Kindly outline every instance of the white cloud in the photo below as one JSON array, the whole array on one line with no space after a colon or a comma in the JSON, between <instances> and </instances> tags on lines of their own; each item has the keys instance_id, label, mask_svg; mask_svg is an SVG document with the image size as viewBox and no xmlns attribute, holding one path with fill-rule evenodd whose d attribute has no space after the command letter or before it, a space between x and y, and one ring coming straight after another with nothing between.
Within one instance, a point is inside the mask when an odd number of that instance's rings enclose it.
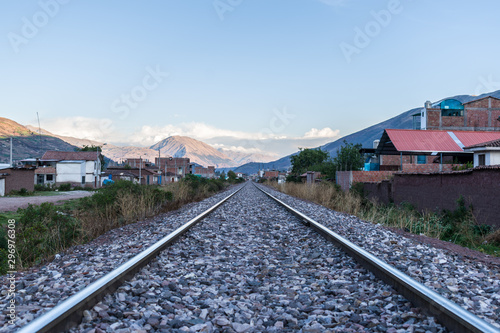
<instances>
[{"instance_id":1,"label":"white cloud","mask_svg":"<svg viewBox=\"0 0 500 333\"><path fill-rule=\"evenodd\" d=\"M331 138L338 137L340 131L338 130L333 130L328 127L324 127L326 128L320 129L312 128L311 130L305 133L304 138Z\"/></svg>"},{"instance_id":2,"label":"white cloud","mask_svg":"<svg viewBox=\"0 0 500 333\"><path fill-rule=\"evenodd\" d=\"M126 136L118 132L113 125L112 121L109 119L101 119L82 117L66 117L64 118L50 118L42 119L41 123L41 127L57 135L74 137L82 139L86 139L104 142L108 141L115 142L119 142L127 138Z\"/></svg>"},{"instance_id":3,"label":"white cloud","mask_svg":"<svg viewBox=\"0 0 500 333\"><path fill-rule=\"evenodd\" d=\"M204 142L214 147L229 151L252 154L268 154L283 156L297 151L299 147L304 148L311 148L320 146L339 138L339 130L334 130L328 127L320 129L312 128L300 136L293 136L274 133L270 131L250 132L229 130L198 122L183 123L175 125L155 126L143 126L137 131L130 133L120 130L108 119L100 119L81 117L69 117L65 118L44 119L42 123L43 128L55 134L99 141L111 144L128 145L148 147L170 136L177 135L190 137Z\"/></svg>"}]
</instances>

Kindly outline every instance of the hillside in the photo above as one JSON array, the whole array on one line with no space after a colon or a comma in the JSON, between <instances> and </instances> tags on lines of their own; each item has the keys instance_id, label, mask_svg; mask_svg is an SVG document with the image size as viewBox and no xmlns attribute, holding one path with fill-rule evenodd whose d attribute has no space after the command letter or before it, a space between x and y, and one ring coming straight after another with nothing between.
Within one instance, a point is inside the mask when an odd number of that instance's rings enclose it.
<instances>
[{"instance_id":1,"label":"hillside","mask_svg":"<svg viewBox=\"0 0 500 333\"><path fill-rule=\"evenodd\" d=\"M10 141L9 137L13 137L13 160L16 161L28 158L39 158L48 150L59 150L74 151L76 147L58 138L44 135L39 135L28 128L9 119L4 118L0 118L0 163L9 163L10 157Z\"/></svg>"},{"instance_id":2,"label":"hillside","mask_svg":"<svg viewBox=\"0 0 500 333\"><path fill-rule=\"evenodd\" d=\"M337 151L345 140L350 143L361 143L363 147L371 148L374 140L380 139L385 128L398 129L411 129L413 125L412 115L422 110L424 107L418 107L404 112L394 117L382 122L341 138L337 140L321 146L321 149L328 151L332 157L336 155ZM259 169L272 169L285 170L291 167L290 158L295 153L284 157L275 161L261 164L255 163L246 164L234 169L235 171L247 173L256 173ZM456 99L463 103L489 96L500 98L500 90L494 92L485 94L478 96L464 95L460 95L444 98L436 103L449 98Z\"/></svg>"},{"instance_id":3,"label":"hillside","mask_svg":"<svg viewBox=\"0 0 500 333\"><path fill-rule=\"evenodd\" d=\"M232 167L236 166L235 162L226 155L205 143L185 136L171 136L151 146L150 148L157 151L160 150L162 156L170 155L176 157L185 157L190 158L190 161L201 165L205 167L211 165L218 167Z\"/></svg>"}]
</instances>

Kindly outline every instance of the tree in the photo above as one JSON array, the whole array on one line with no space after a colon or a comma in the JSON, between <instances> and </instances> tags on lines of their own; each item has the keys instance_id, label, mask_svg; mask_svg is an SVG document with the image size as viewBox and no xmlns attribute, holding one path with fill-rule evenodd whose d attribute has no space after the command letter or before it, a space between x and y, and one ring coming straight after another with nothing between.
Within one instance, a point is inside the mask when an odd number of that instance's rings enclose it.
<instances>
[{"instance_id":1,"label":"tree","mask_svg":"<svg viewBox=\"0 0 500 333\"><path fill-rule=\"evenodd\" d=\"M219 179L224 180L226 179L226 175L224 171L222 171L219 177Z\"/></svg>"},{"instance_id":2,"label":"tree","mask_svg":"<svg viewBox=\"0 0 500 333\"><path fill-rule=\"evenodd\" d=\"M87 145L85 145L81 148L77 148L76 151L95 151L97 156L97 151L100 151L99 156L101 167L101 171L104 171L105 167L105 159L103 154L102 153L102 146L97 146L93 145L89 146Z\"/></svg>"},{"instance_id":3,"label":"tree","mask_svg":"<svg viewBox=\"0 0 500 333\"><path fill-rule=\"evenodd\" d=\"M320 149L321 148L313 149L307 149L299 148L300 152L296 155L290 157L292 168L291 173L295 175L299 175L307 171L321 171L322 165L329 160L329 153Z\"/></svg>"},{"instance_id":4,"label":"tree","mask_svg":"<svg viewBox=\"0 0 500 333\"><path fill-rule=\"evenodd\" d=\"M236 180L237 176L235 172L231 170L230 171L229 170L227 174L229 181L229 182L234 183Z\"/></svg>"},{"instance_id":5,"label":"tree","mask_svg":"<svg viewBox=\"0 0 500 333\"><path fill-rule=\"evenodd\" d=\"M345 139L342 146L337 149L337 156L333 159L333 163L335 170L349 171L354 170L361 170L364 166L364 158L360 151L362 145L358 143L359 144L348 143Z\"/></svg>"}]
</instances>

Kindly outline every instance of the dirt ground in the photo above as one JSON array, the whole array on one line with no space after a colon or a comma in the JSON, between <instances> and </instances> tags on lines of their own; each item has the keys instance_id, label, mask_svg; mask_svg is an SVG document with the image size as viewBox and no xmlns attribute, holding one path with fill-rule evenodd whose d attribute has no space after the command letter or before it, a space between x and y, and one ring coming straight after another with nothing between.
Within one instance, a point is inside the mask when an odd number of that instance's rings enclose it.
<instances>
[{"instance_id":1,"label":"dirt ground","mask_svg":"<svg viewBox=\"0 0 500 333\"><path fill-rule=\"evenodd\" d=\"M63 201L80 198L88 196L92 196L93 192L87 191L71 191L67 192L63 192L59 195L51 196L41 196L19 197L0 197L0 212L11 211L15 211L19 208L26 208L30 204L38 205L44 202L49 202L56 203L60 201Z\"/></svg>"}]
</instances>

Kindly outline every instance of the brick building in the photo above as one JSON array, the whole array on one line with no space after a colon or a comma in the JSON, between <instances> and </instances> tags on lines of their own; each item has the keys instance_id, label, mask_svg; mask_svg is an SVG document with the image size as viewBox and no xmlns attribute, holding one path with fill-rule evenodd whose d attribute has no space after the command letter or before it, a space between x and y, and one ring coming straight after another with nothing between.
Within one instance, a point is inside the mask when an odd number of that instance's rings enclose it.
<instances>
[{"instance_id":1,"label":"brick building","mask_svg":"<svg viewBox=\"0 0 500 333\"><path fill-rule=\"evenodd\" d=\"M148 159L136 158L126 158L124 162L125 164L130 166L132 168L138 168L140 167L144 169L144 168L152 166Z\"/></svg>"},{"instance_id":2,"label":"brick building","mask_svg":"<svg viewBox=\"0 0 500 333\"><path fill-rule=\"evenodd\" d=\"M490 96L464 103L454 99L447 99L437 103L426 102L422 111L413 115L414 129L431 130L453 130L476 131L500 131L500 99Z\"/></svg>"},{"instance_id":3,"label":"brick building","mask_svg":"<svg viewBox=\"0 0 500 333\"><path fill-rule=\"evenodd\" d=\"M374 153L379 157L380 163L380 171L426 172L452 171L454 164L462 164L472 162L473 154L469 151L464 150L465 147L500 139L500 131L462 131L440 130L412 130L386 129L383 134L377 147Z\"/></svg>"},{"instance_id":4,"label":"brick building","mask_svg":"<svg viewBox=\"0 0 500 333\"><path fill-rule=\"evenodd\" d=\"M155 160L155 166L160 169L163 174L166 175L166 182L174 182L179 180L185 176L190 173L190 158L166 157L157 158Z\"/></svg>"},{"instance_id":5,"label":"brick building","mask_svg":"<svg viewBox=\"0 0 500 333\"><path fill-rule=\"evenodd\" d=\"M208 178L212 179L215 178L215 166L209 166L206 168L200 165L194 164L196 163L191 163L190 168L190 173L194 175L200 176L204 178Z\"/></svg>"},{"instance_id":6,"label":"brick building","mask_svg":"<svg viewBox=\"0 0 500 333\"><path fill-rule=\"evenodd\" d=\"M34 191L34 186L35 168L5 168L0 170L0 196L4 196L14 190L20 190L24 188L29 191Z\"/></svg>"}]
</instances>

